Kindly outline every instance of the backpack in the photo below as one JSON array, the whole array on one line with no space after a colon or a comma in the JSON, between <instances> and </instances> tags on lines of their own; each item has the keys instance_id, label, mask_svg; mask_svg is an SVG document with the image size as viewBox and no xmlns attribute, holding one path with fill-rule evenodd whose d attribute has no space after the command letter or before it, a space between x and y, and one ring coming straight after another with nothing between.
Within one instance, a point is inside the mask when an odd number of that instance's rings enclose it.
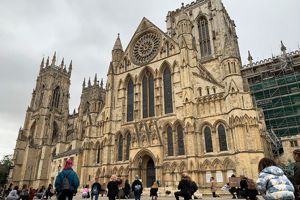
<instances>
[{"instance_id":1,"label":"backpack","mask_svg":"<svg viewBox=\"0 0 300 200\"><path fill-rule=\"evenodd\" d=\"M247 183L249 191L250 190L256 190L256 184L253 179L247 179Z\"/></svg>"},{"instance_id":2,"label":"backpack","mask_svg":"<svg viewBox=\"0 0 300 200\"><path fill-rule=\"evenodd\" d=\"M136 184L134 187L134 191L136 192L140 192L141 188L141 185L140 184Z\"/></svg>"},{"instance_id":3,"label":"backpack","mask_svg":"<svg viewBox=\"0 0 300 200\"><path fill-rule=\"evenodd\" d=\"M68 177L69 174L64 174L63 180L62 181L61 190L69 190L70 188L70 183Z\"/></svg>"}]
</instances>

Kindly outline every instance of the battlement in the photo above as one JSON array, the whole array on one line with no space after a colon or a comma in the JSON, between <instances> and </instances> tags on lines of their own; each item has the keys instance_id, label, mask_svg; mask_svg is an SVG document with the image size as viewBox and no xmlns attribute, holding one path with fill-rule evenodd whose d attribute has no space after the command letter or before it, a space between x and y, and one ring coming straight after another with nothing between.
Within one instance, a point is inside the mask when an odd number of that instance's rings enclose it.
<instances>
[{"instance_id":1,"label":"battlement","mask_svg":"<svg viewBox=\"0 0 300 200\"><path fill-rule=\"evenodd\" d=\"M45 63L43 58L40 65L40 74L49 70L53 70L61 72L70 77L71 76L72 68L72 60L71 60L67 71L67 67L65 63L64 58L62 60L60 64L58 66L56 63L56 52L55 52L52 58L52 60L50 64L49 55L46 61Z\"/></svg>"},{"instance_id":2,"label":"battlement","mask_svg":"<svg viewBox=\"0 0 300 200\"><path fill-rule=\"evenodd\" d=\"M281 58L282 58L283 55L276 55L278 56L269 57L271 58L264 59L254 62L251 64L250 63L246 65L244 65L242 66L242 70L249 68L258 67L256 66L266 65L275 61ZM286 54L287 57L291 57L300 56L300 50L296 50L291 52L290 52Z\"/></svg>"}]
</instances>

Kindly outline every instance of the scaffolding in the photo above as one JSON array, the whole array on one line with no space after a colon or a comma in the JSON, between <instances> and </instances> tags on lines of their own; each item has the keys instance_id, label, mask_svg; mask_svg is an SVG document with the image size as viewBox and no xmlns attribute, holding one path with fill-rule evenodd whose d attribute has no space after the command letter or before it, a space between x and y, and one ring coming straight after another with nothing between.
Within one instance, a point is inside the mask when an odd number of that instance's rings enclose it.
<instances>
[{"instance_id":1,"label":"scaffolding","mask_svg":"<svg viewBox=\"0 0 300 200\"><path fill-rule=\"evenodd\" d=\"M276 141L273 136L282 137L300 134L300 51L295 54L285 54L266 60L269 62L260 62L254 66L242 70L242 74L248 81L250 90L255 100L257 107L263 108L267 129L270 134L268 134L269 140L276 149Z\"/></svg>"}]
</instances>

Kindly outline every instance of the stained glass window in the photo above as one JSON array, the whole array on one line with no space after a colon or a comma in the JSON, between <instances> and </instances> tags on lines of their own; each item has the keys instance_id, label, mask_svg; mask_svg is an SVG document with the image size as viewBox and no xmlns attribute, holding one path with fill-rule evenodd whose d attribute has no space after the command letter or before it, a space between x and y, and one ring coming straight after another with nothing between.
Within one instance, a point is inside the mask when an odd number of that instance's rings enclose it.
<instances>
[{"instance_id":1,"label":"stained glass window","mask_svg":"<svg viewBox=\"0 0 300 200\"><path fill-rule=\"evenodd\" d=\"M178 155L183 155L185 154L184 143L184 136L183 129L181 125L179 125L177 126L177 130L178 146Z\"/></svg>"},{"instance_id":2,"label":"stained glass window","mask_svg":"<svg viewBox=\"0 0 300 200\"><path fill-rule=\"evenodd\" d=\"M200 17L200 18L198 22L199 33L200 41L200 48L201 56L204 57L211 55L211 49L209 33L208 21L207 20L205 17Z\"/></svg>"},{"instance_id":3,"label":"stained glass window","mask_svg":"<svg viewBox=\"0 0 300 200\"><path fill-rule=\"evenodd\" d=\"M169 67L166 67L163 74L164 93L164 102L165 114L171 113L173 112L172 97L172 86L171 73Z\"/></svg>"},{"instance_id":4,"label":"stained glass window","mask_svg":"<svg viewBox=\"0 0 300 200\"><path fill-rule=\"evenodd\" d=\"M208 127L207 126L204 130L205 142L206 152L213 152L213 146L212 142L211 129Z\"/></svg>"},{"instance_id":5,"label":"stained glass window","mask_svg":"<svg viewBox=\"0 0 300 200\"><path fill-rule=\"evenodd\" d=\"M167 129L167 142L168 152L168 156L172 156L174 155L173 140L173 132L171 127L169 126Z\"/></svg>"},{"instance_id":6,"label":"stained glass window","mask_svg":"<svg viewBox=\"0 0 300 200\"><path fill-rule=\"evenodd\" d=\"M142 89L143 107L143 118L151 117L155 115L154 108L154 82L153 77L151 73L147 72L144 76L142 82Z\"/></svg>"},{"instance_id":7,"label":"stained glass window","mask_svg":"<svg viewBox=\"0 0 300 200\"><path fill-rule=\"evenodd\" d=\"M225 129L223 125L221 123L218 127L218 131L219 141L220 151L226 151L228 150L227 146L227 142Z\"/></svg>"},{"instance_id":8,"label":"stained glass window","mask_svg":"<svg viewBox=\"0 0 300 200\"><path fill-rule=\"evenodd\" d=\"M60 88L58 87L56 87L53 92L52 103L52 107L57 108L58 108L59 104L60 96Z\"/></svg>"},{"instance_id":9,"label":"stained glass window","mask_svg":"<svg viewBox=\"0 0 300 200\"><path fill-rule=\"evenodd\" d=\"M127 119L128 123L129 121L133 121L134 105L134 86L132 80L130 79L128 83L127 90Z\"/></svg>"}]
</instances>

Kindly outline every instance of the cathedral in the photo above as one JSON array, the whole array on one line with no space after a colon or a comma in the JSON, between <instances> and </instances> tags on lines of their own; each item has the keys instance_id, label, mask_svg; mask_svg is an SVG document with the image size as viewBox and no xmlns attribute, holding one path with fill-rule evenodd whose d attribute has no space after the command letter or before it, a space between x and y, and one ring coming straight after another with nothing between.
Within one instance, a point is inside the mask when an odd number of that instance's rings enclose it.
<instances>
[{"instance_id":1,"label":"cathedral","mask_svg":"<svg viewBox=\"0 0 300 200\"><path fill-rule=\"evenodd\" d=\"M209 187L209 177L215 177L219 186L223 186L232 174L243 175L253 178L257 177L257 163L265 154L264 136L266 131L263 114L255 107L248 87L241 75L241 61L234 21L229 16L220 0L198 0L168 13L166 19L166 31L162 30L146 18L142 19L127 47L124 50L119 34L112 49L112 56L107 73L106 85L95 76L94 80L83 80L81 99L78 111L69 112L69 92L72 69L72 62L67 66L64 60L57 64L56 55L49 59L42 60L31 101L27 109L23 127L19 131L13 158L13 165L8 181L17 184L26 184L35 187L52 183L67 159L72 159L74 163L73 169L78 173L81 185L90 184L97 175L100 179L100 183L107 183L112 174L132 182L136 174L140 176L145 187L150 187L155 180L159 180L162 187L177 187L181 173L187 173L202 187Z\"/></svg>"}]
</instances>

